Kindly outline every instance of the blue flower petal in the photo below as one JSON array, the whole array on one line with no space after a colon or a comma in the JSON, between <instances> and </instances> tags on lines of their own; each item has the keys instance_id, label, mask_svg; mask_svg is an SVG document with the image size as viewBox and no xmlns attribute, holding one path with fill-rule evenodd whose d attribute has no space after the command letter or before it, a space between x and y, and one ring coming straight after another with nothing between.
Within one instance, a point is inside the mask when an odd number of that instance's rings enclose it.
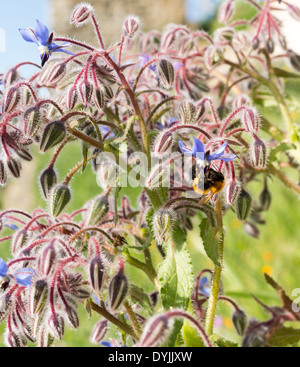
<instances>
[{"instance_id":1,"label":"blue flower petal","mask_svg":"<svg viewBox=\"0 0 300 367\"><path fill-rule=\"evenodd\" d=\"M217 149L214 153L210 154L207 158L208 161L214 160L216 159L220 159L223 154L225 149L227 145L227 143L223 143L221 147Z\"/></svg>"},{"instance_id":2,"label":"blue flower petal","mask_svg":"<svg viewBox=\"0 0 300 367\"><path fill-rule=\"evenodd\" d=\"M4 224L4 226L9 228L13 230L14 231L18 229L18 226L14 224Z\"/></svg>"},{"instance_id":3,"label":"blue flower petal","mask_svg":"<svg viewBox=\"0 0 300 367\"><path fill-rule=\"evenodd\" d=\"M208 285L209 284L208 279L207 277L202 277L199 282L199 288L201 288Z\"/></svg>"},{"instance_id":4,"label":"blue flower petal","mask_svg":"<svg viewBox=\"0 0 300 367\"><path fill-rule=\"evenodd\" d=\"M45 46L48 44L49 36L49 31L47 27L38 20L36 20L37 24L37 25L35 28L34 32L39 41L41 45Z\"/></svg>"},{"instance_id":5,"label":"blue flower petal","mask_svg":"<svg viewBox=\"0 0 300 367\"><path fill-rule=\"evenodd\" d=\"M17 270L13 275L17 283L18 284L22 286L31 286L32 283L31 278L32 277L37 275L35 270L30 268L24 268Z\"/></svg>"},{"instance_id":6,"label":"blue flower petal","mask_svg":"<svg viewBox=\"0 0 300 367\"><path fill-rule=\"evenodd\" d=\"M178 140L179 147L183 154L190 156L192 155L192 151L190 149L186 148L182 141L180 140Z\"/></svg>"},{"instance_id":7,"label":"blue flower petal","mask_svg":"<svg viewBox=\"0 0 300 367\"><path fill-rule=\"evenodd\" d=\"M197 153L204 153L205 149L204 144L198 139L194 137L193 138L194 142L193 145L192 152L195 157L196 152Z\"/></svg>"},{"instance_id":8,"label":"blue flower petal","mask_svg":"<svg viewBox=\"0 0 300 367\"><path fill-rule=\"evenodd\" d=\"M100 301L96 295L94 293L92 296L94 300L94 301L98 306L102 305L100 303Z\"/></svg>"},{"instance_id":9,"label":"blue flower petal","mask_svg":"<svg viewBox=\"0 0 300 367\"><path fill-rule=\"evenodd\" d=\"M31 29L27 28L28 29L20 28L19 29L19 30L24 40L28 42L32 42L36 44L36 45L40 45L39 44L38 40Z\"/></svg>"},{"instance_id":10,"label":"blue flower petal","mask_svg":"<svg viewBox=\"0 0 300 367\"><path fill-rule=\"evenodd\" d=\"M100 344L106 347L112 347L112 344L110 342L106 341L101 341Z\"/></svg>"},{"instance_id":11,"label":"blue flower petal","mask_svg":"<svg viewBox=\"0 0 300 367\"><path fill-rule=\"evenodd\" d=\"M237 157L236 155L232 154L225 154L221 156L220 159L226 162L230 162Z\"/></svg>"},{"instance_id":12,"label":"blue flower petal","mask_svg":"<svg viewBox=\"0 0 300 367\"><path fill-rule=\"evenodd\" d=\"M7 271L7 265L3 259L1 257L0 259L0 276L4 277L6 275Z\"/></svg>"},{"instance_id":13,"label":"blue flower petal","mask_svg":"<svg viewBox=\"0 0 300 367\"><path fill-rule=\"evenodd\" d=\"M70 51L64 49L63 47L68 47L69 45L68 43L64 43L60 45L58 45L54 43L50 43L48 46L49 51L52 52L62 52L72 55L76 55Z\"/></svg>"}]
</instances>

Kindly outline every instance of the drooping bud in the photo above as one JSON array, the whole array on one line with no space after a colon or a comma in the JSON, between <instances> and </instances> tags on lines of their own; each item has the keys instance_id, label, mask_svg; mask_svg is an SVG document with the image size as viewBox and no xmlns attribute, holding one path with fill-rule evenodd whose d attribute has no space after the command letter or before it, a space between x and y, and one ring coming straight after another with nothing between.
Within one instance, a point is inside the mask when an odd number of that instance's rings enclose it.
<instances>
[{"instance_id":1,"label":"drooping bud","mask_svg":"<svg viewBox=\"0 0 300 367\"><path fill-rule=\"evenodd\" d=\"M211 45L207 47L204 54L204 60L205 66L209 69L210 69L216 64L220 61L221 57L220 51L219 50L216 46L212 45Z\"/></svg>"},{"instance_id":2,"label":"drooping bud","mask_svg":"<svg viewBox=\"0 0 300 367\"><path fill-rule=\"evenodd\" d=\"M123 27L123 34L128 37L132 38L139 28L140 26L140 19L136 16L128 16L124 22Z\"/></svg>"},{"instance_id":3,"label":"drooping bud","mask_svg":"<svg viewBox=\"0 0 300 367\"><path fill-rule=\"evenodd\" d=\"M174 222L174 215L173 211L169 210L161 210L157 212L156 212L153 217L153 228L157 243L162 244L163 242L167 242L171 235Z\"/></svg>"},{"instance_id":4,"label":"drooping bud","mask_svg":"<svg viewBox=\"0 0 300 367\"><path fill-rule=\"evenodd\" d=\"M18 252L21 248L25 246L29 238L28 231L22 228L15 233L15 234L12 240L12 253L14 253Z\"/></svg>"},{"instance_id":5,"label":"drooping bud","mask_svg":"<svg viewBox=\"0 0 300 367\"><path fill-rule=\"evenodd\" d=\"M77 329L79 326L79 319L78 312L72 307L67 307L65 311L66 311L67 319L67 320L69 324L72 328Z\"/></svg>"},{"instance_id":6,"label":"drooping bud","mask_svg":"<svg viewBox=\"0 0 300 367\"><path fill-rule=\"evenodd\" d=\"M108 330L108 322L107 320L103 320L101 321L100 321L95 325L91 335L90 340L92 343L97 344L104 338Z\"/></svg>"},{"instance_id":7,"label":"drooping bud","mask_svg":"<svg viewBox=\"0 0 300 367\"><path fill-rule=\"evenodd\" d=\"M7 159L7 166L11 174L16 178L20 177L21 166L21 162L11 156L10 155Z\"/></svg>"},{"instance_id":8,"label":"drooping bud","mask_svg":"<svg viewBox=\"0 0 300 367\"><path fill-rule=\"evenodd\" d=\"M158 136L154 145L153 152L158 154L162 154L167 152L171 147L173 142L173 137L172 133L164 132L163 130Z\"/></svg>"},{"instance_id":9,"label":"drooping bud","mask_svg":"<svg viewBox=\"0 0 300 367\"><path fill-rule=\"evenodd\" d=\"M103 260L101 254L94 256L90 263L89 271L91 284L94 290L99 292L101 290L103 282L104 272L104 265Z\"/></svg>"},{"instance_id":10,"label":"drooping bud","mask_svg":"<svg viewBox=\"0 0 300 367\"><path fill-rule=\"evenodd\" d=\"M37 343L38 347L49 347L53 344L54 340L54 339L48 331L48 328L43 326L41 328L40 326L39 332L37 336Z\"/></svg>"},{"instance_id":11,"label":"drooping bud","mask_svg":"<svg viewBox=\"0 0 300 367\"><path fill-rule=\"evenodd\" d=\"M252 46L254 50L257 50L259 48L260 44L260 40L256 37L254 38L253 38L252 42Z\"/></svg>"},{"instance_id":12,"label":"drooping bud","mask_svg":"<svg viewBox=\"0 0 300 367\"><path fill-rule=\"evenodd\" d=\"M233 107L236 109L240 108L241 106L248 105L250 103L250 99L246 95L242 94L240 95L239 95L235 98L233 103Z\"/></svg>"},{"instance_id":13,"label":"drooping bud","mask_svg":"<svg viewBox=\"0 0 300 367\"><path fill-rule=\"evenodd\" d=\"M49 149L55 146L64 140L66 136L66 129L64 124L62 121L58 120L59 121L54 121L46 125L41 141L40 148L41 152L45 152Z\"/></svg>"},{"instance_id":14,"label":"drooping bud","mask_svg":"<svg viewBox=\"0 0 300 367\"><path fill-rule=\"evenodd\" d=\"M17 85L12 87L10 87L5 95L4 100L4 112L9 113L15 109L18 105L20 103L21 97L20 91Z\"/></svg>"},{"instance_id":15,"label":"drooping bud","mask_svg":"<svg viewBox=\"0 0 300 367\"><path fill-rule=\"evenodd\" d=\"M292 4L288 4L290 3L286 4L288 5L287 9L289 14L297 21L300 21L300 8Z\"/></svg>"},{"instance_id":16,"label":"drooping bud","mask_svg":"<svg viewBox=\"0 0 300 367\"><path fill-rule=\"evenodd\" d=\"M223 119L228 115L229 111L228 107L223 104L221 105L217 108L217 113L221 120L222 119Z\"/></svg>"},{"instance_id":17,"label":"drooping bud","mask_svg":"<svg viewBox=\"0 0 300 367\"><path fill-rule=\"evenodd\" d=\"M260 117L258 111L254 108L250 108L250 107L243 110L241 118L242 122L243 123L246 130L251 133L257 133L259 129L260 123Z\"/></svg>"},{"instance_id":18,"label":"drooping bud","mask_svg":"<svg viewBox=\"0 0 300 367\"><path fill-rule=\"evenodd\" d=\"M58 185L54 186L50 193L49 198L50 213L53 217L57 217L62 211L71 199L71 193L69 187L65 184L56 184Z\"/></svg>"},{"instance_id":19,"label":"drooping bud","mask_svg":"<svg viewBox=\"0 0 300 367\"><path fill-rule=\"evenodd\" d=\"M109 295L110 309L113 311L117 310L121 305L125 299L127 295L129 287L128 280L125 274L124 273L124 259L121 258L119 261L119 270L118 272L112 279L109 286Z\"/></svg>"},{"instance_id":20,"label":"drooping bud","mask_svg":"<svg viewBox=\"0 0 300 367\"><path fill-rule=\"evenodd\" d=\"M69 110L73 110L78 100L78 92L76 86L72 86L68 91L66 98L66 106L68 109Z\"/></svg>"},{"instance_id":21,"label":"drooping bud","mask_svg":"<svg viewBox=\"0 0 300 367\"><path fill-rule=\"evenodd\" d=\"M41 280L37 280L34 284L32 284L30 291L30 311L32 315L34 315L40 313L44 308L46 304L48 296L48 284L46 280L44 279L39 279Z\"/></svg>"},{"instance_id":22,"label":"drooping bud","mask_svg":"<svg viewBox=\"0 0 300 367\"><path fill-rule=\"evenodd\" d=\"M4 339L5 340L5 344L10 347L21 348L19 347L24 347L27 345L27 341L25 337L22 334L11 331L7 331L7 332Z\"/></svg>"},{"instance_id":23,"label":"drooping bud","mask_svg":"<svg viewBox=\"0 0 300 367\"><path fill-rule=\"evenodd\" d=\"M47 198L50 192L54 185L56 185L57 181L57 176L55 171L53 167L51 166L47 167L42 173L40 177L40 182L43 193L45 198Z\"/></svg>"},{"instance_id":24,"label":"drooping bud","mask_svg":"<svg viewBox=\"0 0 300 367\"><path fill-rule=\"evenodd\" d=\"M6 88L12 85L18 80L19 76L17 69L17 68L14 67L7 71L4 78L4 84Z\"/></svg>"},{"instance_id":25,"label":"drooping bud","mask_svg":"<svg viewBox=\"0 0 300 367\"><path fill-rule=\"evenodd\" d=\"M73 12L71 17L70 22L75 24L78 27L83 25L88 21L94 10L92 6L90 4L84 3L80 3L82 4L77 5Z\"/></svg>"},{"instance_id":26,"label":"drooping bud","mask_svg":"<svg viewBox=\"0 0 300 367\"><path fill-rule=\"evenodd\" d=\"M37 133L41 124L41 114L38 108L36 107L30 107L24 114L24 131L25 137L29 138L33 138Z\"/></svg>"},{"instance_id":27,"label":"drooping bud","mask_svg":"<svg viewBox=\"0 0 300 367\"><path fill-rule=\"evenodd\" d=\"M248 217L250 213L251 209L252 199L249 193L243 189L242 189L239 194L236 201L236 213L239 220L246 220Z\"/></svg>"},{"instance_id":28,"label":"drooping bud","mask_svg":"<svg viewBox=\"0 0 300 367\"><path fill-rule=\"evenodd\" d=\"M195 122L196 114L196 108L194 104L190 102L186 101L182 103L181 102L178 113L179 113L181 120L182 123L187 124L192 124Z\"/></svg>"},{"instance_id":29,"label":"drooping bud","mask_svg":"<svg viewBox=\"0 0 300 367\"><path fill-rule=\"evenodd\" d=\"M1 159L0 162L0 185L5 185L7 181L7 174L4 163Z\"/></svg>"},{"instance_id":30,"label":"drooping bud","mask_svg":"<svg viewBox=\"0 0 300 367\"><path fill-rule=\"evenodd\" d=\"M148 189L153 189L159 187L166 187L168 182L168 176L165 171L164 167L160 164L158 164L152 168L146 181L146 187L150 188Z\"/></svg>"},{"instance_id":31,"label":"drooping bud","mask_svg":"<svg viewBox=\"0 0 300 367\"><path fill-rule=\"evenodd\" d=\"M265 179L265 181L264 188L260 195L259 199L260 199L261 208L263 211L267 211L269 209L271 202L272 199L271 194L267 186L267 183Z\"/></svg>"},{"instance_id":32,"label":"drooping bud","mask_svg":"<svg viewBox=\"0 0 300 367\"><path fill-rule=\"evenodd\" d=\"M266 167L267 155L266 146L264 142L260 139L259 138L255 138L251 145L250 150L250 156L253 167L258 168L264 168Z\"/></svg>"},{"instance_id":33,"label":"drooping bud","mask_svg":"<svg viewBox=\"0 0 300 367\"><path fill-rule=\"evenodd\" d=\"M164 59L160 61L158 65L158 71L160 79L162 85L167 89L171 88L174 82L174 79L175 77L173 65L168 61Z\"/></svg>"},{"instance_id":34,"label":"drooping bud","mask_svg":"<svg viewBox=\"0 0 300 367\"><path fill-rule=\"evenodd\" d=\"M247 317L245 313L245 312L240 309L236 310L235 311L233 314L232 320L238 335L243 336L245 332L247 325Z\"/></svg>"},{"instance_id":35,"label":"drooping bud","mask_svg":"<svg viewBox=\"0 0 300 367\"><path fill-rule=\"evenodd\" d=\"M259 238L260 232L256 225L252 224L254 223L249 222L245 221L247 222L244 222L244 229L247 234L254 238Z\"/></svg>"},{"instance_id":36,"label":"drooping bud","mask_svg":"<svg viewBox=\"0 0 300 367\"><path fill-rule=\"evenodd\" d=\"M157 316L152 317L146 324L139 342L137 346L140 347L157 347L164 343L171 332L173 327L173 319L171 319L166 315L162 314Z\"/></svg>"},{"instance_id":37,"label":"drooping bud","mask_svg":"<svg viewBox=\"0 0 300 367\"><path fill-rule=\"evenodd\" d=\"M55 266L56 254L56 250L54 246L54 244L55 240L51 240L51 242L46 246L38 259L38 266L40 270L41 274L45 275L46 276L50 274L53 270Z\"/></svg>"},{"instance_id":38,"label":"drooping bud","mask_svg":"<svg viewBox=\"0 0 300 367\"><path fill-rule=\"evenodd\" d=\"M19 148L16 152L18 156L22 159L27 161L31 161L33 157L32 156L28 150L27 148L23 147L19 147Z\"/></svg>"},{"instance_id":39,"label":"drooping bud","mask_svg":"<svg viewBox=\"0 0 300 367\"><path fill-rule=\"evenodd\" d=\"M66 74L67 70L67 66L66 63L62 62L59 62L54 65L50 71L47 79L48 79L47 81L52 84L55 84L62 80Z\"/></svg>"},{"instance_id":40,"label":"drooping bud","mask_svg":"<svg viewBox=\"0 0 300 367\"><path fill-rule=\"evenodd\" d=\"M293 67L298 71L300 71L300 55L297 54L293 52L291 52L290 55L290 61Z\"/></svg>"},{"instance_id":41,"label":"drooping bud","mask_svg":"<svg viewBox=\"0 0 300 367\"><path fill-rule=\"evenodd\" d=\"M267 42L266 40L266 47L268 51L270 54L274 52L274 48L275 48L273 40L271 38L268 38Z\"/></svg>"},{"instance_id":42,"label":"drooping bud","mask_svg":"<svg viewBox=\"0 0 300 367\"><path fill-rule=\"evenodd\" d=\"M11 299L11 294L9 293L5 293L0 295L0 323L4 320L10 310L11 304L12 304Z\"/></svg>"},{"instance_id":43,"label":"drooping bud","mask_svg":"<svg viewBox=\"0 0 300 367\"><path fill-rule=\"evenodd\" d=\"M235 5L233 1L234 0L227 0L221 4L220 9L219 7L218 19L220 23L228 23L232 17L234 13L235 9Z\"/></svg>"},{"instance_id":44,"label":"drooping bud","mask_svg":"<svg viewBox=\"0 0 300 367\"><path fill-rule=\"evenodd\" d=\"M241 190L241 187L239 183L234 180L231 180L226 183L225 191L225 195L226 201L229 205L232 205L235 201L239 194Z\"/></svg>"},{"instance_id":45,"label":"drooping bud","mask_svg":"<svg viewBox=\"0 0 300 367\"><path fill-rule=\"evenodd\" d=\"M102 109L105 107L106 101L105 95L105 91L104 87L100 86L97 86L95 89L94 87L93 100L97 108Z\"/></svg>"},{"instance_id":46,"label":"drooping bud","mask_svg":"<svg viewBox=\"0 0 300 367\"><path fill-rule=\"evenodd\" d=\"M109 205L108 200L106 195L102 195L91 201L87 212L85 216L85 222L87 226L93 226L97 224L107 213L109 209Z\"/></svg>"},{"instance_id":47,"label":"drooping bud","mask_svg":"<svg viewBox=\"0 0 300 367\"><path fill-rule=\"evenodd\" d=\"M279 42L282 48L285 50L287 49L287 45L286 38L282 35L281 35L278 37L279 41Z\"/></svg>"},{"instance_id":48,"label":"drooping bud","mask_svg":"<svg viewBox=\"0 0 300 367\"><path fill-rule=\"evenodd\" d=\"M87 107L87 105L91 99L93 90L93 87L91 83L87 80L83 80L78 86L78 92L81 100L85 107Z\"/></svg>"},{"instance_id":49,"label":"drooping bud","mask_svg":"<svg viewBox=\"0 0 300 367\"><path fill-rule=\"evenodd\" d=\"M53 314L49 317L48 322L48 327L50 332L53 337L57 339L61 339L64 333L64 320L61 316L56 314Z\"/></svg>"}]
</instances>

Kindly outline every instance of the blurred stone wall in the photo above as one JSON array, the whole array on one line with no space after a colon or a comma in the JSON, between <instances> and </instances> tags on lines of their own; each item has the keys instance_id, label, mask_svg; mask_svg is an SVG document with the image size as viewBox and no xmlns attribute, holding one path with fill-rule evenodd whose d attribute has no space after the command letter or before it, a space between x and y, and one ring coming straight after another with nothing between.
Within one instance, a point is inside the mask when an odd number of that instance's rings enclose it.
<instances>
[{"instance_id":1,"label":"blurred stone wall","mask_svg":"<svg viewBox=\"0 0 300 367\"><path fill-rule=\"evenodd\" d=\"M92 4L95 9L95 13L101 27L102 36L106 46L117 42L120 38L121 30L123 22L127 15L136 15L140 17L142 24L142 30L146 31L154 29L161 30L166 24L171 23L181 24L185 22L184 17L184 6L185 0L91 0L87 2ZM51 0L52 24L56 35L66 35L74 37L79 40L84 40L96 45L96 39L93 30L92 25L89 23L80 28L76 28L68 23L73 9L81 1L75 0Z\"/></svg>"}]
</instances>

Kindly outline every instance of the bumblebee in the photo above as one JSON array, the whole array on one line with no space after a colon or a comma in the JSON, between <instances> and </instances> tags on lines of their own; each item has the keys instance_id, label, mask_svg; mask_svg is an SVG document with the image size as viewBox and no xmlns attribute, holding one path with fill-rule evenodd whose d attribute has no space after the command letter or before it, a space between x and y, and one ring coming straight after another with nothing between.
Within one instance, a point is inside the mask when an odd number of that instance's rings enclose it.
<instances>
[{"instance_id":1,"label":"bumblebee","mask_svg":"<svg viewBox=\"0 0 300 367\"><path fill-rule=\"evenodd\" d=\"M5 291L8 287L10 282L10 279L6 276L4 276L0 281L0 293L5 292Z\"/></svg>"},{"instance_id":2,"label":"bumblebee","mask_svg":"<svg viewBox=\"0 0 300 367\"><path fill-rule=\"evenodd\" d=\"M125 244L128 244L125 238L122 236L118 234L113 233L112 236L114 240L113 245L115 247L121 246Z\"/></svg>"},{"instance_id":3,"label":"bumblebee","mask_svg":"<svg viewBox=\"0 0 300 367\"><path fill-rule=\"evenodd\" d=\"M207 203L213 195L218 193L224 188L225 182L224 175L220 172L215 171L215 170L208 166L205 167L199 171L196 165L193 168L192 176L193 180L193 187L194 191L204 196L200 200L199 204L201 205Z\"/></svg>"}]
</instances>

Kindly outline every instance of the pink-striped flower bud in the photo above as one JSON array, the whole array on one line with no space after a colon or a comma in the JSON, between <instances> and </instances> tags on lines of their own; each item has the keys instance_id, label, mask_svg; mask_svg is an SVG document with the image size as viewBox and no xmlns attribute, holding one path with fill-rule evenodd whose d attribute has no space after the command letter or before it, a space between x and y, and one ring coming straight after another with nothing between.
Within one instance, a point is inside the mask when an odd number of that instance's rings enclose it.
<instances>
[{"instance_id":1,"label":"pink-striped flower bud","mask_svg":"<svg viewBox=\"0 0 300 367\"><path fill-rule=\"evenodd\" d=\"M47 327L41 326L37 335L37 343L38 347L44 348L51 347L54 341L54 339L50 333L49 332Z\"/></svg>"},{"instance_id":2,"label":"pink-striped flower bud","mask_svg":"<svg viewBox=\"0 0 300 367\"><path fill-rule=\"evenodd\" d=\"M102 195L90 201L89 204L88 209L84 216L86 226L93 226L99 223L102 218L106 215L109 209L109 204L108 199L106 195Z\"/></svg>"},{"instance_id":3,"label":"pink-striped flower bud","mask_svg":"<svg viewBox=\"0 0 300 367\"><path fill-rule=\"evenodd\" d=\"M41 174L40 179L40 184L45 198L47 198L52 189L57 182L57 176L55 171L53 167L51 166L50 166L44 170Z\"/></svg>"},{"instance_id":4,"label":"pink-striped flower bud","mask_svg":"<svg viewBox=\"0 0 300 367\"><path fill-rule=\"evenodd\" d=\"M257 133L259 129L260 123L260 116L258 112L255 108L250 108L250 107L243 110L241 118L243 124L246 130L250 133Z\"/></svg>"},{"instance_id":5,"label":"pink-striped flower bud","mask_svg":"<svg viewBox=\"0 0 300 367\"><path fill-rule=\"evenodd\" d=\"M179 109L178 113L179 113L181 120L182 123L187 124L192 124L195 122L196 114L196 108L194 104L190 102L186 101L182 103L181 102Z\"/></svg>"},{"instance_id":6,"label":"pink-striped flower bud","mask_svg":"<svg viewBox=\"0 0 300 367\"><path fill-rule=\"evenodd\" d=\"M0 295L0 323L5 319L10 310L12 303L11 298L11 294L6 292Z\"/></svg>"},{"instance_id":7,"label":"pink-striped flower bud","mask_svg":"<svg viewBox=\"0 0 300 367\"><path fill-rule=\"evenodd\" d=\"M121 305L125 299L128 293L129 285L128 280L125 274L124 273L124 260L120 258L119 263L119 270L118 272L112 279L109 286L109 295L110 309L113 311L117 310Z\"/></svg>"},{"instance_id":8,"label":"pink-striped flower bud","mask_svg":"<svg viewBox=\"0 0 300 367\"><path fill-rule=\"evenodd\" d=\"M101 254L98 254L92 258L89 268L90 280L92 286L95 291L100 292L101 289L103 284L104 272L105 268L104 267L104 263Z\"/></svg>"},{"instance_id":9,"label":"pink-striped flower bud","mask_svg":"<svg viewBox=\"0 0 300 367\"><path fill-rule=\"evenodd\" d=\"M77 5L74 10L71 16L70 22L74 24L78 27L83 25L87 22L94 11L93 7L90 4L86 3L82 3L78 5Z\"/></svg>"},{"instance_id":10,"label":"pink-striped flower bud","mask_svg":"<svg viewBox=\"0 0 300 367\"><path fill-rule=\"evenodd\" d=\"M38 259L38 266L40 270L40 273L46 276L52 273L55 267L56 261L56 250L54 244L55 240L51 240L51 241L44 249Z\"/></svg>"},{"instance_id":11,"label":"pink-striped flower bud","mask_svg":"<svg viewBox=\"0 0 300 367\"><path fill-rule=\"evenodd\" d=\"M74 307L70 306L72 307L67 307L65 311L66 314L66 318L68 323L72 328L77 329L79 326L79 318L77 310Z\"/></svg>"},{"instance_id":12,"label":"pink-striped flower bud","mask_svg":"<svg viewBox=\"0 0 300 367\"><path fill-rule=\"evenodd\" d=\"M158 347L166 341L172 330L174 322L171 318L164 314L152 317L146 324L139 342L137 347Z\"/></svg>"},{"instance_id":13,"label":"pink-striped flower bud","mask_svg":"<svg viewBox=\"0 0 300 367\"><path fill-rule=\"evenodd\" d=\"M251 164L256 168L264 168L266 167L267 157L267 151L265 143L260 139L259 138L255 138L252 143L250 147L250 154Z\"/></svg>"},{"instance_id":14,"label":"pink-striped flower bud","mask_svg":"<svg viewBox=\"0 0 300 367\"><path fill-rule=\"evenodd\" d=\"M242 94L240 95L239 95L234 99L233 103L233 107L236 109L240 108L242 106L249 105L250 101L250 100L247 95Z\"/></svg>"},{"instance_id":15,"label":"pink-striped flower bud","mask_svg":"<svg viewBox=\"0 0 300 367\"><path fill-rule=\"evenodd\" d=\"M56 184L52 189L49 196L49 209L50 213L53 217L57 217L60 214L71 199L71 192L69 188L66 184Z\"/></svg>"},{"instance_id":16,"label":"pink-striped flower bud","mask_svg":"<svg viewBox=\"0 0 300 367\"><path fill-rule=\"evenodd\" d=\"M234 13L235 9L235 5L233 0L228 0L224 2L220 6L218 14L218 19L220 23L228 23L231 19Z\"/></svg>"},{"instance_id":17,"label":"pink-striped flower bud","mask_svg":"<svg viewBox=\"0 0 300 367\"><path fill-rule=\"evenodd\" d=\"M5 168L4 162L1 159L0 162L0 185L2 186L6 184L7 180L7 172Z\"/></svg>"},{"instance_id":18,"label":"pink-striped flower bud","mask_svg":"<svg viewBox=\"0 0 300 367\"><path fill-rule=\"evenodd\" d=\"M157 154L161 154L165 153L171 148L173 141L173 136L171 133L165 132L164 131L160 133L157 138L154 145L153 152Z\"/></svg>"},{"instance_id":19,"label":"pink-striped flower bud","mask_svg":"<svg viewBox=\"0 0 300 367\"><path fill-rule=\"evenodd\" d=\"M278 38L280 44L283 49L285 50L287 49L287 45L286 38L282 35L281 34Z\"/></svg>"},{"instance_id":20,"label":"pink-striped flower bud","mask_svg":"<svg viewBox=\"0 0 300 367\"><path fill-rule=\"evenodd\" d=\"M211 45L207 47L204 54L204 61L205 65L209 70L216 64L220 61L221 57L221 55L219 49L213 45Z\"/></svg>"},{"instance_id":21,"label":"pink-striped flower bud","mask_svg":"<svg viewBox=\"0 0 300 367\"><path fill-rule=\"evenodd\" d=\"M288 12L296 21L300 21L300 8L295 5L287 3L288 7L288 9L287 7Z\"/></svg>"},{"instance_id":22,"label":"pink-striped flower bud","mask_svg":"<svg viewBox=\"0 0 300 367\"><path fill-rule=\"evenodd\" d=\"M40 151L45 152L51 148L55 146L64 140L66 136L66 130L65 125L62 121L58 120L59 121L54 121L46 125L46 126L43 133L40 144Z\"/></svg>"},{"instance_id":23,"label":"pink-striped flower bud","mask_svg":"<svg viewBox=\"0 0 300 367\"><path fill-rule=\"evenodd\" d=\"M174 223L176 219L176 217L173 211L169 209L163 209L165 210L160 210L154 214L153 219L153 228L157 243L160 244L164 243L168 241L171 235Z\"/></svg>"},{"instance_id":24,"label":"pink-striped flower bud","mask_svg":"<svg viewBox=\"0 0 300 367\"><path fill-rule=\"evenodd\" d=\"M10 155L7 159L7 166L11 174L16 178L20 177L21 166L21 162L11 156Z\"/></svg>"},{"instance_id":25,"label":"pink-striped flower bud","mask_svg":"<svg viewBox=\"0 0 300 367\"><path fill-rule=\"evenodd\" d=\"M160 81L163 87L164 87L167 89L171 88L174 82L175 75L174 73L174 69L172 63L164 59L160 61L157 68L160 79Z\"/></svg>"},{"instance_id":26,"label":"pink-striped flower bud","mask_svg":"<svg viewBox=\"0 0 300 367\"><path fill-rule=\"evenodd\" d=\"M4 340L6 345L9 347L13 347L17 348L24 347L27 345L27 341L24 335L21 335L23 334L12 331L7 331L5 334Z\"/></svg>"},{"instance_id":27,"label":"pink-striped flower bud","mask_svg":"<svg viewBox=\"0 0 300 367\"><path fill-rule=\"evenodd\" d=\"M4 99L4 112L9 113L13 111L20 103L21 99L21 95L20 90L18 86L11 86L5 94Z\"/></svg>"},{"instance_id":28,"label":"pink-striped flower bud","mask_svg":"<svg viewBox=\"0 0 300 367\"><path fill-rule=\"evenodd\" d=\"M92 84L87 80L83 80L78 86L78 90L79 96L81 100L85 107L87 107L87 105L90 101L92 96L93 88Z\"/></svg>"},{"instance_id":29,"label":"pink-striped flower bud","mask_svg":"<svg viewBox=\"0 0 300 367\"><path fill-rule=\"evenodd\" d=\"M48 297L49 290L48 289L48 284L46 280L44 279L39 279L33 284L32 285L30 289L30 311L32 315L34 315L40 313L45 307Z\"/></svg>"},{"instance_id":30,"label":"pink-striped flower bud","mask_svg":"<svg viewBox=\"0 0 300 367\"><path fill-rule=\"evenodd\" d=\"M124 36L126 36L132 38L140 27L140 19L136 16L131 16L128 16L124 22L123 27L123 32Z\"/></svg>"},{"instance_id":31,"label":"pink-striped flower bud","mask_svg":"<svg viewBox=\"0 0 300 367\"><path fill-rule=\"evenodd\" d=\"M24 133L26 138L33 138L37 133L40 127L42 119L41 113L37 107L32 107L28 109L27 109L25 113L24 114Z\"/></svg>"},{"instance_id":32,"label":"pink-striped flower bud","mask_svg":"<svg viewBox=\"0 0 300 367\"><path fill-rule=\"evenodd\" d=\"M48 319L48 329L52 336L57 339L61 339L64 334L64 319L59 315L55 314L51 314L49 318Z\"/></svg>"},{"instance_id":33,"label":"pink-striped flower bud","mask_svg":"<svg viewBox=\"0 0 300 367\"><path fill-rule=\"evenodd\" d=\"M67 66L66 63L62 62L58 62L60 63L56 63L51 69L48 75L47 81L51 84L55 84L62 80L66 74L67 70Z\"/></svg>"},{"instance_id":34,"label":"pink-striped flower bud","mask_svg":"<svg viewBox=\"0 0 300 367\"><path fill-rule=\"evenodd\" d=\"M12 242L12 253L17 253L21 248L25 246L29 238L28 231L22 228L18 230L13 237Z\"/></svg>"},{"instance_id":35,"label":"pink-striped flower bud","mask_svg":"<svg viewBox=\"0 0 300 367\"><path fill-rule=\"evenodd\" d=\"M239 194L241 190L241 187L239 183L234 180L231 180L226 183L225 191L225 195L226 201L229 205L232 205L235 201Z\"/></svg>"},{"instance_id":36,"label":"pink-striped flower bud","mask_svg":"<svg viewBox=\"0 0 300 367\"><path fill-rule=\"evenodd\" d=\"M101 340L103 340L108 330L108 322L107 320L103 320L101 321L100 321L95 325L91 335L90 340L92 343L97 344L101 342Z\"/></svg>"},{"instance_id":37,"label":"pink-striped flower bud","mask_svg":"<svg viewBox=\"0 0 300 367\"><path fill-rule=\"evenodd\" d=\"M105 88L101 85L94 88L93 99L94 102L97 108L102 109L105 107L106 103Z\"/></svg>"},{"instance_id":38,"label":"pink-striped flower bud","mask_svg":"<svg viewBox=\"0 0 300 367\"><path fill-rule=\"evenodd\" d=\"M274 46L274 41L270 38L268 38L266 42L266 47L268 51L270 54L274 52L275 44Z\"/></svg>"},{"instance_id":39,"label":"pink-striped flower bud","mask_svg":"<svg viewBox=\"0 0 300 367\"><path fill-rule=\"evenodd\" d=\"M67 93L66 100L66 106L68 110L72 110L74 109L76 104L78 100L78 92L76 86L72 86L68 91Z\"/></svg>"},{"instance_id":40,"label":"pink-striped flower bud","mask_svg":"<svg viewBox=\"0 0 300 367\"><path fill-rule=\"evenodd\" d=\"M7 71L4 78L4 84L6 88L16 83L19 77L19 75L17 70L18 69L14 67Z\"/></svg>"}]
</instances>

